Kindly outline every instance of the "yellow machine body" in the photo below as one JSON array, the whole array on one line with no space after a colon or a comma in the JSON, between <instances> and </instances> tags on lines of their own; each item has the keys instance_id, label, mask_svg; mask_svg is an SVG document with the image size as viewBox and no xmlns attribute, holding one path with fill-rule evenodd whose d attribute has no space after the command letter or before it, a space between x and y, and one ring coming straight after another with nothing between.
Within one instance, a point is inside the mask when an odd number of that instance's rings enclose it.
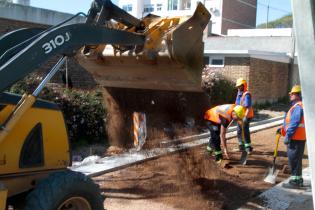
<instances>
[{"instance_id":1,"label":"yellow machine body","mask_svg":"<svg viewBox=\"0 0 315 210\"><path fill-rule=\"evenodd\" d=\"M6 203L7 195L8 191L0 181L0 209L5 209L6 205Z\"/></svg>"},{"instance_id":2,"label":"yellow machine body","mask_svg":"<svg viewBox=\"0 0 315 210\"><path fill-rule=\"evenodd\" d=\"M21 97L20 96L4 93L0 97L0 125L3 125L0 131L0 180L9 191L8 194L10 196L30 189L32 185L36 184L37 180L47 176L52 171L65 169L70 163L70 152L67 133L63 116L57 105L43 100L36 100L32 97L26 97L24 103L26 108L21 107L22 112L20 117L14 118L18 111L14 109ZM12 122L12 129L8 126ZM3 133L6 134L2 140Z\"/></svg>"}]
</instances>

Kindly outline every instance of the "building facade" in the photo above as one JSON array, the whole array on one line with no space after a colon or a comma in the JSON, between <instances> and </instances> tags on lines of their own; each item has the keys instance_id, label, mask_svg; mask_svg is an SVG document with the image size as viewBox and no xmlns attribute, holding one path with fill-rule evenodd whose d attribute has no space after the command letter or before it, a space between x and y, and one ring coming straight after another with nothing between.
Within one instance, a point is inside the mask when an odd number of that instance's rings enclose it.
<instances>
[{"instance_id":1,"label":"building facade","mask_svg":"<svg viewBox=\"0 0 315 210\"><path fill-rule=\"evenodd\" d=\"M238 78L242 78L246 79L249 85L249 90L251 91L254 103L277 102L278 100L286 97L289 89L295 84L299 83L298 69L294 61L296 60L294 50L294 40L291 29L260 29L250 30L242 29L240 30L233 30L228 32L229 36L221 37L208 37L205 42L205 60L206 69L205 75L209 74L206 72L215 72L222 75L226 79L234 83Z\"/></svg>"},{"instance_id":2,"label":"building facade","mask_svg":"<svg viewBox=\"0 0 315 210\"><path fill-rule=\"evenodd\" d=\"M232 30L228 31L228 36L214 36L208 37L205 41L205 63L210 70L215 70L222 73L229 81L235 81L237 78L242 77L248 80L250 89L253 94L253 98L255 103L273 102L282 97L286 96L289 88L293 85L299 83L298 69L296 63L296 57L294 51L294 39L292 35L291 29L266 29L246 30ZM33 27L46 27L57 24L62 20L69 18L72 15L20 5L4 5L0 10L0 36L15 29ZM69 71L73 82L73 86L79 88L93 88L96 84L92 77L81 67L77 65L73 59L69 59L68 64ZM40 72L45 72L52 67L58 59L54 57L44 64ZM61 81L61 75L57 75L53 81ZM78 22L84 21L84 19L79 19ZM155 2L154 11L157 7ZM171 7L175 8L174 3ZM162 6L161 10L166 8ZM220 2L215 0L213 2Z\"/></svg>"},{"instance_id":3,"label":"building facade","mask_svg":"<svg viewBox=\"0 0 315 210\"><path fill-rule=\"evenodd\" d=\"M208 29L209 34L226 34L228 29L250 29L256 27L256 18L257 0L204 0L201 1L210 12L212 16ZM199 1L195 0L118 0L118 6L122 8L134 16L138 18L142 18L150 13L163 17L168 16L188 16L192 15Z\"/></svg>"}]
</instances>

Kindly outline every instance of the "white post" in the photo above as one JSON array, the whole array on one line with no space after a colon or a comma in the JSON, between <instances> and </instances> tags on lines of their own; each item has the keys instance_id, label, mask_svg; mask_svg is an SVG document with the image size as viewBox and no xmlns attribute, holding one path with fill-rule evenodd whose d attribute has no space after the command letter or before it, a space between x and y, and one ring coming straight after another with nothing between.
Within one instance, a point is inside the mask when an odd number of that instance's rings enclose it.
<instances>
[{"instance_id":1,"label":"white post","mask_svg":"<svg viewBox=\"0 0 315 210\"><path fill-rule=\"evenodd\" d=\"M292 0L293 22L297 44L299 72L302 90L302 94L304 107L304 114L306 127L307 143L308 152L311 175L311 179L313 199L313 207L315 203L315 102L314 98L315 82L315 37L314 33L315 29L314 10L315 5L314 0Z\"/></svg>"}]
</instances>

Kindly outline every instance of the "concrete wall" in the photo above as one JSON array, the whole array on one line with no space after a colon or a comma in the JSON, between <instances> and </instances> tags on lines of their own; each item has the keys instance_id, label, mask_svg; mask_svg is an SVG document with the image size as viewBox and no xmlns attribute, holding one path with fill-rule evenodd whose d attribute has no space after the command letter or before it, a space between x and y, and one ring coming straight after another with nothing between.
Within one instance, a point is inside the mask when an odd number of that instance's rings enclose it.
<instances>
[{"instance_id":1,"label":"concrete wall","mask_svg":"<svg viewBox=\"0 0 315 210\"><path fill-rule=\"evenodd\" d=\"M44 9L26 6L17 4L13 4L0 1L0 18L2 18L26 22L36 23L46 25L55 25L73 16L72 14L63 13L55 11ZM85 17L80 17L75 18L73 21L69 22L71 23L85 22ZM89 11L85 11L86 13Z\"/></svg>"},{"instance_id":2,"label":"concrete wall","mask_svg":"<svg viewBox=\"0 0 315 210\"><path fill-rule=\"evenodd\" d=\"M288 37L292 37L292 28L270 28L266 29L229 29L227 35L230 36L249 37L253 37L271 36L275 37L276 36Z\"/></svg>"},{"instance_id":3,"label":"concrete wall","mask_svg":"<svg viewBox=\"0 0 315 210\"><path fill-rule=\"evenodd\" d=\"M212 51L235 50L252 50L268 52L279 53L292 53L293 47L293 37L210 37L205 40L205 51Z\"/></svg>"}]
</instances>

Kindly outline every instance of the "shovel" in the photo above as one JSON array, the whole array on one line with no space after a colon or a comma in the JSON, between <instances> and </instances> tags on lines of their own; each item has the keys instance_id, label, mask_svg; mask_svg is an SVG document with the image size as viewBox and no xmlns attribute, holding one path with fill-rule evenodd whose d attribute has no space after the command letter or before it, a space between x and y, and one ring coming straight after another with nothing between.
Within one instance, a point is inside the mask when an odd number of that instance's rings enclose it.
<instances>
[{"instance_id":1,"label":"shovel","mask_svg":"<svg viewBox=\"0 0 315 210\"><path fill-rule=\"evenodd\" d=\"M277 175L278 175L279 171L280 170L276 169L276 159L278 150L279 140L281 136L281 134L277 134L276 137L276 146L274 151L273 160L273 164L271 168L269 168L268 172L264 180L264 181L268 183L275 184Z\"/></svg>"}]
</instances>

